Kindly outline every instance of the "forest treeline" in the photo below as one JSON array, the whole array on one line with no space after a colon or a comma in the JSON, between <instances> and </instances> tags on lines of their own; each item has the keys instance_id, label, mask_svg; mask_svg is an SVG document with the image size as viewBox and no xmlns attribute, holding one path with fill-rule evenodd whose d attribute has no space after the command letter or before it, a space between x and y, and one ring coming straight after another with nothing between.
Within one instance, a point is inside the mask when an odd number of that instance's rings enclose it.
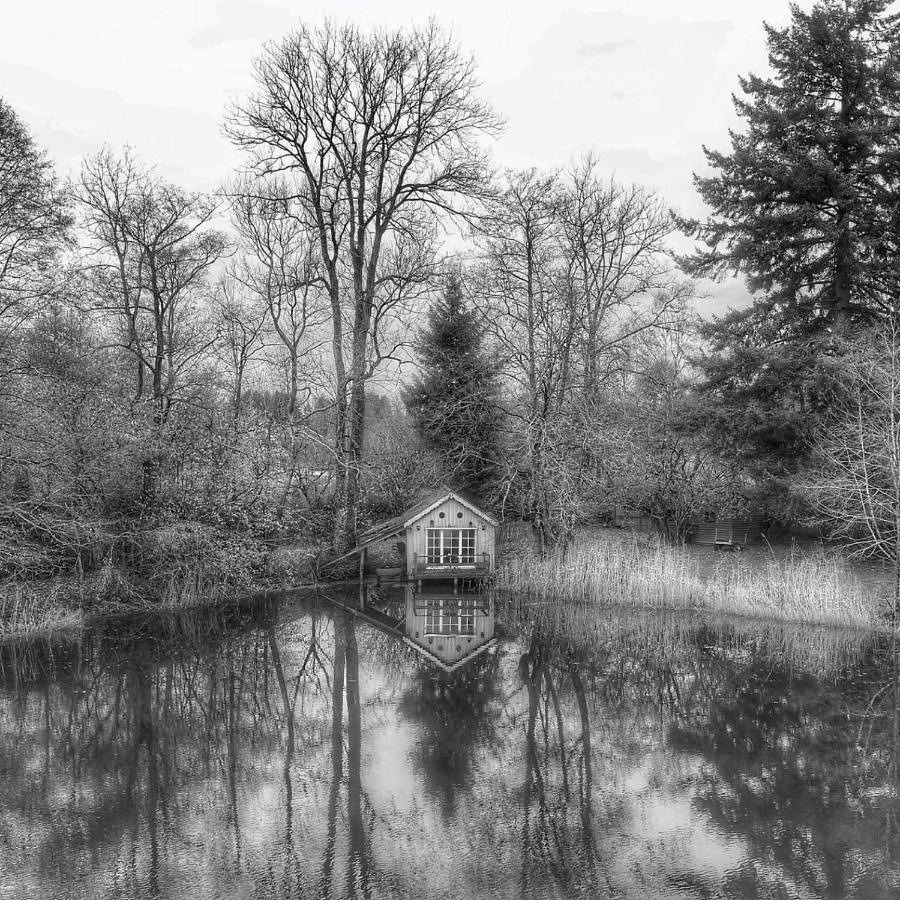
<instances>
[{"instance_id":1,"label":"forest treeline","mask_svg":"<svg viewBox=\"0 0 900 900\"><path fill-rule=\"evenodd\" d=\"M742 123L725 150L707 149L708 173L694 178L710 215L701 221L679 217L651 190L615 180L591 154L560 170L502 170L487 152L503 121L480 97L474 63L440 25L376 32L331 22L303 26L264 48L254 64L254 92L235 101L222 121L223 135L243 152L241 168L212 196L171 183L133 148L101 148L64 181L11 105L0 99L0 566L7 575L98 564L112 552L151 560L171 546L200 554L236 535L248 540L297 539L334 554L353 546L358 528L404 507L421 489L448 482L467 489L503 516L530 521L542 549L566 543L579 525L627 510L650 518L668 539L682 539L692 520L751 511L778 521L809 521L838 532L856 552L900 558L900 339L896 331L900 192L900 22L883 0L822 0L781 29L765 26L771 72L741 78L735 106ZM753 303L714 321L701 321L692 309L705 277L745 276ZM696 252L678 257L673 248L683 234L695 240Z\"/></svg>"}]
</instances>

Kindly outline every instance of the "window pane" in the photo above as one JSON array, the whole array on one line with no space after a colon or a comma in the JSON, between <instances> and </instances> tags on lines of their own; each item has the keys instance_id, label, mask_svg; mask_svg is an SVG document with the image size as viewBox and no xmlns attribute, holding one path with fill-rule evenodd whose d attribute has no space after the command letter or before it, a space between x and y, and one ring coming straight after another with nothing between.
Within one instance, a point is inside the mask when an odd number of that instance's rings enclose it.
<instances>
[{"instance_id":1,"label":"window pane","mask_svg":"<svg viewBox=\"0 0 900 900\"><path fill-rule=\"evenodd\" d=\"M464 529L460 531L461 539L461 545L460 556L462 564L473 564L475 561L475 529Z\"/></svg>"},{"instance_id":2,"label":"window pane","mask_svg":"<svg viewBox=\"0 0 900 900\"><path fill-rule=\"evenodd\" d=\"M475 561L475 529L440 528L428 528L427 533L427 562L431 565L472 565Z\"/></svg>"},{"instance_id":3,"label":"window pane","mask_svg":"<svg viewBox=\"0 0 900 900\"><path fill-rule=\"evenodd\" d=\"M459 562L459 529L444 529L444 560L445 564L454 564Z\"/></svg>"},{"instance_id":4,"label":"window pane","mask_svg":"<svg viewBox=\"0 0 900 900\"><path fill-rule=\"evenodd\" d=\"M440 529L428 529L427 534L427 562L430 564L440 564Z\"/></svg>"},{"instance_id":5,"label":"window pane","mask_svg":"<svg viewBox=\"0 0 900 900\"><path fill-rule=\"evenodd\" d=\"M472 597L428 599L426 610L426 634L443 635L458 635L465 636L475 634L475 611L476 599Z\"/></svg>"}]
</instances>

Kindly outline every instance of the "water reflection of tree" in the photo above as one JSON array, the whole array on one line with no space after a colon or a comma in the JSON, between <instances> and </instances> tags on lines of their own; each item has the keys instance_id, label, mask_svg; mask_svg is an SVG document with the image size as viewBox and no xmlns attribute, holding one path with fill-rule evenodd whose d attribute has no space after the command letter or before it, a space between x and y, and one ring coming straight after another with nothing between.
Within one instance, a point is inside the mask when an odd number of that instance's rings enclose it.
<instances>
[{"instance_id":1,"label":"water reflection of tree","mask_svg":"<svg viewBox=\"0 0 900 900\"><path fill-rule=\"evenodd\" d=\"M839 680L816 679L754 657L738 665L723 666L704 718L691 725L675 724L669 742L677 749L700 753L716 766L717 777L709 781L696 802L714 824L729 834L739 834L749 844L751 858L774 863L789 877L815 895L838 898L850 896L852 884L857 897L893 896L894 885L876 878L861 891L859 880L865 873L865 860L881 859L898 879L896 846L886 839L898 817L896 766L898 747L895 726L897 700L894 668L879 654L870 654Z\"/></svg>"},{"instance_id":2,"label":"water reflection of tree","mask_svg":"<svg viewBox=\"0 0 900 900\"><path fill-rule=\"evenodd\" d=\"M399 711L402 717L418 727L414 758L422 773L426 790L440 799L444 819L448 821L455 815L457 794L470 789L473 775L474 758L480 747L495 742L496 713L492 705L498 693L498 656L487 651L449 675L423 664L419 668L399 701Z\"/></svg>"},{"instance_id":3,"label":"water reflection of tree","mask_svg":"<svg viewBox=\"0 0 900 900\"><path fill-rule=\"evenodd\" d=\"M889 896L900 880L895 849L885 837L897 821L898 695L895 670L886 675L885 658L865 652L862 643L850 653L843 634L792 633L782 627L699 626L688 619L669 621L623 615L617 623L612 614L595 632L589 652L571 653L546 634L536 635L519 665L528 698L524 756L521 895L538 894L548 871L561 891L615 893L617 883L638 877L620 869L608 844L610 834L626 826L630 798L612 787L630 769L637 771L665 747L669 766L699 758L715 767L715 776L706 770L694 808L709 828L746 841L748 861L716 888L678 852L673 838L659 838L660 867L678 871L680 882L667 883L670 890L723 891L726 896L745 896L774 872L803 893L833 897L844 896L852 881L860 897ZM640 885L650 893L660 887L649 881ZM579 742L594 745L584 758ZM859 879L867 866L871 885Z\"/></svg>"},{"instance_id":4,"label":"water reflection of tree","mask_svg":"<svg viewBox=\"0 0 900 900\"><path fill-rule=\"evenodd\" d=\"M521 872L520 889L522 896L532 896L531 877L536 873L540 879L535 892L540 893L548 874L560 890L573 895L609 896L612 884L597 845L592 799L594 787L592 723L587 694L578 662L573 657L555 658L549 646L535 632L528 650L519 660L519 673L528 694L527 723L525 727L525 772L522 801ZM561 700L566 694L574 703L578 715L566 714Z\"/></svg>"},{"instance_id":5,"label":"water reflection of tree","mask_svg":"<svg viewBox=\"0 0 900 900\"><path fill-rule=\"evenodd\" d=\"M32 876L49 884L66 884L80 846L109 869L126 895L157 896L165 892L160 880L166 856L169 869L182 848L177 830L223 786L222 808L228 811L229 830L203 835L209 852L227 860L227 869L241 871L242 855L239 784L255 777L254 761L282 752L286 823L278 853L285 858L285 882L293 881L285 896L293 896L298 872L289 868L294 828L292 786L298 694L311 684L316 692L328 656L319 639L316 613L305 619L297 636L306 654L287 671L281 658L271 619L230 621L221 612L176 619L149 635L139 622L90 636L78 645L0 649L0 678L13 700L0 706L0 772L13 776L0 783L0 838L15 859L32 859ZM314 754L328 725L312 714L300 722L302 744Z\"/></svg>"},{"instance_id":6,"label":"water reflection of tree","mask_svg":"<svg viewBox=\"0 0 900 900\"><path fill-rule=\"evenodd\" d=\"M674 868L685 892L744 896L767 878L782 878L798 895L885 897L900 880L897 844L897 764L900 751L896 672L887 673L892 648L848 644L823 632L800 636L761 627L702 626L688 618L608 617L592 634L591 652L572 652L542 633L510 655L509 644L462 673L462 681L436 684L405 657L396 661L369 631L339 614L335 620L313 608L294 619L240 619L230 625L210 618L88 637L81 643L0 647L0 845L17 870L32 873L23 895L55 896L54 886L71 882L87 853L96 872L85 894L139 896L173 894L175 872L203 872L205 895L245 893L262 897L379 895L386 884L417 897L423 864L450 872L460 859L487 860L458 893L597 896L675 892L664 880ZM414 728L418 771L440 815L432 816L415 785L408 800L413 820L401 816L402 789L382 808L366 781L366 750L376 755L378 742L366 738L396 706ZM658 796L659 784L694 806L678 832L653 835L650 853L659 867L639 883L632 835L641 834L640 799ZM683 856L684 837L712 831L736 840L746 861L733 872L714 876ZM436 842L449 852L429 859Z\"/></svg>"},{"instance_id":7,"label":"water reflection of tree","mask_svg":"<svg viewBox=\"0 0 900 900\"><path fill-rule=\"evenodd\" d=\"M331 776L327 815L327 833L319 886L319 897L371 897L375 873L370 851L368 831L362 810L369 804L363 790L361 769L362 715L360 691L359 655L355 620L347 611L335 616L334 661L332 683ZM346 867L343 884L335 879L340 839L339 816L341 789L346 781L347 836ZM347 739L346 756L347 776L344 780L344 696L346 696Z\"/></svg>"}]
</instances>

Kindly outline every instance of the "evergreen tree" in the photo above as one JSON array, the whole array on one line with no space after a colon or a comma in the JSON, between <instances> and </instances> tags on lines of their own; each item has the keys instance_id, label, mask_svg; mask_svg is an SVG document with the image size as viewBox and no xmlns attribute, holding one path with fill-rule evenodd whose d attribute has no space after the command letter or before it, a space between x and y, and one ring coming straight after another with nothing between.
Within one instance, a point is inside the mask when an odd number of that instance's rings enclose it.
<instances>
[{"instance_id":1,"label":"evergreen tree","mask_svg":"<svg viewBox=\"0 0 900 900\"><path fill-rule=\"evenodd\" d=\"M731 134L731 153L704 150L714 175L694 178L697 189L714 214L704 222L681 220L684 230L707 246L681 262L690 274L716 277L728 272L743 273L756 297L752 305L716 321L707 331L713 350L706 362L709 384L723 401L713 413L717 426L738 452L785 467L804 449L810 423L825 399L818 390L821 354L835 352L837 336L851 336L858 328L894 313L900 278L896 263L900 218L900 16L888 13L889 0L821 0L807 13L793 5L791 25L781 30L765 25L773 76L740 78L744 98L734 97L735 108L746 123L745 131Z\"/></svg>"},{"instance_id":2,"label":"evergreen tree","mask_svg":"<svg viewBox=\"0 0 900 900\"><path fill-rule=\"evenodd\" d=\"M490 482L496 471L498 459L498 384L496 367L489 357L479 316L464 300L460 279L455 275L450 277L444 294L433 302L428 312L427 323L416 348L422 372L403 392L404 403L425 446L442 455L457 486L479 492Z\"/></svg>"},{"instance_id":3,"label":"evergreen tree","mask_svg":"<svg viewBox=\"0 0 900 900\"><path fill-rule=\"evenodd\" d=\"M63 195L46 154L37 147L29 131L13 109L0 96L0 340L8 336L27 314L35 310L52 289L54 265L71 221Z\"/></svg>"}]
</instances>

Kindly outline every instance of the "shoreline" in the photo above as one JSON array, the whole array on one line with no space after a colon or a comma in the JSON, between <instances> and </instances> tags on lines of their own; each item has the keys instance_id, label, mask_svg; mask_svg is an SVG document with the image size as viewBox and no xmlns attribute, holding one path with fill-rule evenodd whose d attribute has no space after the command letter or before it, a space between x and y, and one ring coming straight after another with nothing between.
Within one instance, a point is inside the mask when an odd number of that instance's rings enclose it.
<instances>
[{"instance_id":1,"label":"shoreline","mask_svg":"<svg viewBox=\"0 0 900 900\"><path fill-rule=\"evenodd\" d=\"M498 566L496 587L513 619L539 621L563 632L602 614L603 609L657 610L822 628L890 634L896 631L889 614L890 603L837 554L820 550L777 558L772 554L748 569L746 558L719 556L713 568L687 549L651 542L638 533L613 535L585 529L565 556L551 554L542 560L518 540ZM264 548L248 539L222 540L214 553L197 552L194 556L167 554L152 562L145 557L141 565L108 565L86 572L0 581L0 643L89 630L101 623L144 615L154 616L219 606L228 609L281 594L358 586L358 577L315 579L319 549L310 542Z\"/></svg>"},{"instance_id":2,"label":"shoreline","mask_svg":"<svg viewBox=\"0 0 900 900\"><path fill-rule=\"evenodd\" d=\"M897 632L888 620L874 623L815 621L756 612L743 612L700 605L678 606L671 604L642 604L583 600L567 603L558 600L544 599L528 602L517 601L509 588L497 588L499 605L510 614L506 626L515 629L526 622L533 627L547 628L565 641L572 623L564 620L580 613L594 613L593 621L603 623L603 613L628 614L671 615L718 624L781 626L826 632L884 637ZM336 580L265 587L229 597L212 597L204 601L175 605L159 602L136 606L123 602L105 602L78 620L71 620L73 610L60 610L63 614L56 620L14 630L0 631L0 647L41 639L50 640L68 637L76 638L104 625L146 619L152 620L198 612L217 610L224 614L246 607L256 607L286 596L304 593L312 596L337 587L354 588L359 581ZM559 611L559 617L529 615L541 609Z\"/></svg>"}]
</instances>

